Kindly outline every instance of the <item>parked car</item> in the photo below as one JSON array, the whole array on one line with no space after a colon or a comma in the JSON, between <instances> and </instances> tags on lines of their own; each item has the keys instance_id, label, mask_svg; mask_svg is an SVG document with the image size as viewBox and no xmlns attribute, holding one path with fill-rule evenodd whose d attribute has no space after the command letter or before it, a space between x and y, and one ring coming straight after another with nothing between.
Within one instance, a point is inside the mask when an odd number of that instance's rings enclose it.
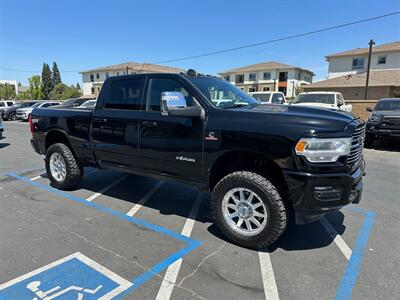
<instances>
[{"instance_id":1,"label":"parked car","mask_svg":"<svg viewBox=\"0 0 400 300\"><path fill-rule=\"evenodd\" d=\"M45 108L58 105L62 102L54 101L40 101L29 107L21 108L16 110L16 118L19 120L28 121L30 116L32 112L35 108Z\"/></svg>"},{"instance_id":2,"label":"parked car","mask_svg":"<svg viewBox=\"0 0 400 300\"><path fill-rule=\"evenodd\" d=\"M286 104L287 102L285 96L282 92L272 92L267 91L269 92L252 92L248 94L262 103L282 104Z\"/></svg>"},{"instance_id":3,"label":"parked car","mask_svg":"<svg viewBox=\"0 0 400 300\"><path fill-rule=\"evenodd\" d=\"M0 139L2 139L4 130L4 126L0 117Z\"/></svg>"},{"instance_id":4,"label":"parked car","mask_svg":"<svg viewBox=\"0 0 400 300\"><path fill-rule=\"evenodd\" d=\"M7 108L13 106L15 103L15 101L11 100L1 100L0 103L0 117L2 112L2 111Z\"/></svg>"},{"instance_id":5,"label":"parked car","mask_svg":"<svg viewBox=\"0 0 400 300\"><path fill-rule=\"evenodd\" d=\"M379 100L374 109L370 108L370 107L365 110L373 113L368 117L367 127L367 131L365 141L365 147L371 147L376 139L388 138L393 139L400 139L400 98L387 98Z\"/></svg>"},{"instance_id":6,"label":"parked car","mask_svg":"<svg viewBox=\"0 0 400 300\"><path fill-rule=\"evenodd\" d=\"M95 106L97 101L95 100L88 100L86 101L76 108L91 109L95 108Z\"/></svg>"},{"instance_id":7,"label":"parked car","mask_svg":"<svg viewBox=\"0 0 400 300\"><path fill-rule=\"evenodd\" d=\"M30 119L32 136L31 144L36 152L44 155L47 174L53 186L60 189L71 189L77 187L82 178L85 166L115 170L186 182L202 190L211 192L212 214L217 225L229 240L246 247L263 248L273 243L286 229L290 216L294 216L297 224L309 223L348 204L360 202L363 187L362 178L365 166L362 154L362 142L365 132L365 123L355 116L335 111L285 105L263 105L233 85L219 78L199 75L192 70L186 74L140 74L111 77L105 80L94 110L66 109L35 109ZM224 105L220 101L223 94L225 100Z\"/></svg>"},{"instance_id":8,"label":"parked car","mask_svg":"<svg viewBox=\"0 0 400 300\"><path fill-rule=\"evenodd\" d=\"M332 109L340 110L350 112L352 112L352 104L346 105L345 101L341 93L335 92L305 92L299 94L291 103L291 105L305 106L325 108Z\"/></svg>"},{"instance_id":9,"label":"parked car","mask_svg":"<svg viewBox=\"0 0 400 300\"><path fill-rule=\"evenodd\" d=\"M56 108L63 108L72 107L76 107L81 105L88 100L93 99L91 98L72 98L64 101L59 105L56 106Z\"/></svg>"},{"instance_id":10,"label":"parked car","mask_svg":"<svg viewBox=\"0 0 400 300\"><path fill-rule=\"evenodd\" d=\"M11 106L12 107L5 108L2 112L2 119L5 120L16 120L16 113L17 109L22 108L26 108L31 106L38 102L36 101L26 101L18 103L17 103Z\"/></svg>"}]
</instances>

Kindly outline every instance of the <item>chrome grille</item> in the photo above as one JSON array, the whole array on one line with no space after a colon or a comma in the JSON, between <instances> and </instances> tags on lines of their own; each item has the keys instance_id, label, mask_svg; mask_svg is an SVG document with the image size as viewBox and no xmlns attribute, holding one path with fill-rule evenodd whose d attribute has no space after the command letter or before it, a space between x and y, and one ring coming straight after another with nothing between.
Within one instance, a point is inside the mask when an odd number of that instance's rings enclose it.
<instances>
[{"instance_id":1,"label":"chrome grille","mask_svg":"<svg viewBox=\"0 0 400 300\"><path fill-rule=\"evenodd\" d=\"M383 124L391 126L400 126L400 118L383 118L382 123Z\"/></svg>"},{"instance_id":2,"label":"chrome grille","mask_svg":"<svg viewBox=\"0 0 400 300\"><path fill-rule=\"evenodd\" d=\"M365 131L366 129L364 124L363 124L358 127L355 130L352 137L352 144L349 156L347 158L347 162L346 160L347 165L353 169L354 168L358 166L362 159L363 152L363 148L365 136Z\"/></svg>"}]
</instances>

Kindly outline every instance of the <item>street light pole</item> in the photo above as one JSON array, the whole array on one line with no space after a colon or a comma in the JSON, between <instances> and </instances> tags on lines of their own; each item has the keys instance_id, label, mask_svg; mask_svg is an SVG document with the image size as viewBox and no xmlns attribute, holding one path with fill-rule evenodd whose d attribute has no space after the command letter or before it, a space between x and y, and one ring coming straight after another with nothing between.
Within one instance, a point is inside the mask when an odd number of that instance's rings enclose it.
<instances>
[{"instance_id":1,"label":"street light pole","mask_svg":"<svg viewBox=\"0 0 400 300\"><path fill-rule=\"evenodd\" d=\"M369 43L369 47L368 62L367 68L366 81L364 97L364 100L367 100L368 96L368 88L369 82L370 68L371 58L372 50L372 46L376 43L371 39Z\"/></svg>"}]
</instances>

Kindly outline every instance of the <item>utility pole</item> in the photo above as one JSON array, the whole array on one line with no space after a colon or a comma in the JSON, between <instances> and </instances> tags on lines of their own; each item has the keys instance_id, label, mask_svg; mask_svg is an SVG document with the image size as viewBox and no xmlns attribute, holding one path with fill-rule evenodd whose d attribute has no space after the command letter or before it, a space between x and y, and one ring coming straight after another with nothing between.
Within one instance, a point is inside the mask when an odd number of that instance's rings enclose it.
<instances>
[{"instance_id":1,"label":"utility pole","mask_svg":"<svg viewBox=\"0 0 400 300\"><path fill-rule=\"evenodd\" d=\"M129 68L130 67L126 66L126 75L130 74L129 73Z\"/></svg>"},{"instance_id":2,"label":"utility pole","mask_svg":"<svg viewBox=\"0 0 400 300\"><path fill-rule=\"evenodd\" d=\"M8 85L6 81L5 84L5 100L8 100L9 98L8 93L8 89L7 85Z\"/></svg>"},{"instance_id":3,"label":"utility pole","mask_svg":"<svg viewBox=\"0 0 400 300\"><path fill-rule=\"evenodd\" d=\"M368 62L367 68L366 81L364 97L364 100L367 100L368 96L368 88L369 82L370 68L371 58L372 50L372 46L376 43L371 39L369 43L369 47Z\"/></svg>"}]
</instances>

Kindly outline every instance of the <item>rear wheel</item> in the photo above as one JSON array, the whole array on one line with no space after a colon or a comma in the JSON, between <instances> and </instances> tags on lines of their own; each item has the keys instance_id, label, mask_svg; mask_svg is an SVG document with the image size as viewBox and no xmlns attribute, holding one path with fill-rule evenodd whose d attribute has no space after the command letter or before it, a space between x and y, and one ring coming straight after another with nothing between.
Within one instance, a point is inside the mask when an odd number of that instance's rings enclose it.
<instances>
[{"instance_id":1,"label":"rear wheel","mask_svg":"<svg viewBox=\"0 0 400 300\"><path fill-rule=\"evenodd\" d=\"M16 119L16 113L10 113L8 117L9 120L15 121Z\"/></svg>"},{"instance_id":2,"label":"rear wheel","mask_svg":"<svg viewBox=\"0 0 400 300\"><path fill-rule=\"evenodd\" d=\"M277 190L272 183L260 175L252 172L244 171L240 171L229 174L225 177L217 184L212 193L212 210L215 221L223 233L228 239L237 244L246 247L256 249L264 248L275 242L284 231L287 225L288 219L288 214L283 201Z\"/></svg>"},{"instance_id":3,"label":"rear wheel","mask_svg":"<svg viewBox=\"0 0 400 300\"><path fill-rule=\"evenodd\" d=\"M77 161L70 149L64 144L60 143L51 145L46 154L45 162L47 174L53 186L59 189L68 190L74 188L78 186L83 175L83 168Z\"/></svg>"}]
</instances>

